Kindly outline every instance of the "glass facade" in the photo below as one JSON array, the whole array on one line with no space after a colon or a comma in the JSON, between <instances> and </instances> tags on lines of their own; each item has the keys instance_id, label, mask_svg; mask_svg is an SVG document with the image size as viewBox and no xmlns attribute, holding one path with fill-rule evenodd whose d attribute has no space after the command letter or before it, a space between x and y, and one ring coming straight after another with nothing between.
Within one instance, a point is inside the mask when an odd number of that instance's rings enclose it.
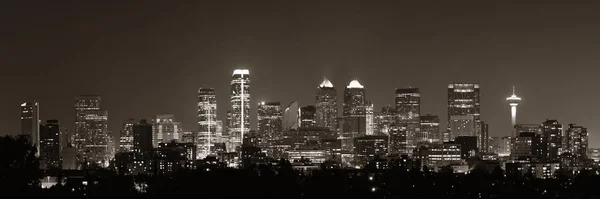
<instances>
[{"instance_id":1,"label":"glass facade","mask_svg":"<svg viewBox=\"0 0 600 199\"><path fill-rule=\"evenodd\" d=\"M250 79L249 70L245 69L235 69L232 75L231 86L231 126L229 126L231 145L232 150L239 150L242 145L243 139L243 135L249 132L250 128Z\"/></svg>"}]
</instances>

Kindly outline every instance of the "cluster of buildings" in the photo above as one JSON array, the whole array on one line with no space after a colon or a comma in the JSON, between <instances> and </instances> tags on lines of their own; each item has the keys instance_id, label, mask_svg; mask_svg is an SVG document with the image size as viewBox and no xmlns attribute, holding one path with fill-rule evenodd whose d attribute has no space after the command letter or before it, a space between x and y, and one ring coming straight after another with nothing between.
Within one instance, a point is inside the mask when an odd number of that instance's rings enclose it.
<instances>
[{"instance_id":1,"label":"cluster of buildings","mask_svg":"<svg viewBox=\"0 0 600 199\"><path fill-rule=\"evenodd\" d=\"M125 120L117 143L113 143L113 138L107 127L107 111L101 108L101 98L97 96L80 96L75 99L75 132L68 134L55 119L40 123L38 102L27 102L22 104L22 130L24 135L30 135L36 145L45 168L60 167L70 169L79 169L93 165L107 166L112 165L120 171L127 173L168 173L184 168L193 168L205 164L220 164L230 167L244 167L257 164L269 164L284 158L299 168L306 169L325 167L360 168L375 162L380 168L388 168L394 162L411 162L415 167L427 166L434 169L452 165L458 172L471 170L468 160L476 159L482 162L499 164L505 168L520 171L544 171L564 167L576 169L588 166L598 161L598 151L588 149L588 133L585 127L569 124L564 131L562 126L557 120L548 120L538 124L518 124L516 118L517 107L521 99L513 93L507 100L511 108L513 131L510 137L493 137L489 135L489 125L481 120L479 84L463 83L448 84L448 100L447 129L440 129L440 119L439 115L421 114L421 97L419 88L400 88L395 90L394 104L382 106L381 110L375 110L372 102L368 100L365 86L353 79L343 90L343 95L338 97L338 89L326 78L316 88L314 104L302 106L297 102L285 103L275 101L254 103L250 99L250 72L245 69L237 69L232 74L229 106L223 110L217 108L217 92L212 88L198 88L197 127L192 131L185 131L172 114L158 115L150 120ZM257 129L250 129L250 106L257 106ZM217 118L217 111L226 111L226 118ZM342 108L338 110L339 100Z\"/></svg>"}]
</instances>

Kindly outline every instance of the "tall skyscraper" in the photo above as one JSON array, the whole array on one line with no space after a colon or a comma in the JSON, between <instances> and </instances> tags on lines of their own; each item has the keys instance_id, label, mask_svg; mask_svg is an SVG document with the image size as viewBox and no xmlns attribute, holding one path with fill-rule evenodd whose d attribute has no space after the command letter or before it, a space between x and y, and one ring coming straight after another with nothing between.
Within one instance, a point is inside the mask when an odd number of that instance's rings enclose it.
<instances>
[{"instance_id":1,"label":"tall skyscraper","mask_svg":"<svg viewBox=\"0 0 600 199\"><path fill-rule=\"evenodd\" d=\"M420 132L418 132L416 137L418 142L424 142L437 143L442 141L441 133L439 127L439 117L436 115L423 115L421 116L420 117Z\"/></svg>"},{"instance_id":2,"label":"tall skyscraper","mask_svg":"<svg viewBox=\"0 0 600 199\"><path fill-rule=\"evenodd\" d=\"M39 129L40 125L39 114L39 106L38 102L35 101L31 102L25 102L21 104L21 134L28 137L31 141L37 148L36 155L37 157L40 152L40 133Z\"/></svg>"},{"instance_id":3,"label":"tall skyscraper","mask_svg":"<svg viewBox=\"0 0 600 199\"><path fill-rule=\"evenodd\" d=\"M479 152L487 153L489 149L489 138L490 140L489 133L489 125L482 121L478 121L475 125L475 131L477 139L477 147Z\"/></svg>"},{"instance_id":4,"label":"tall skyscraper","mask_svg":"<svg viewBox=\"0 0 600 199\"><path fill-rule=\"evenodd\" d=\"M553 161L557 160L560 154L563 149L562 146L562 138L563 128L561 124L556 120L547 120L542 123L542 130L543 142L546 147L546 160Z\"/></svg>"},{"instance_id":5,"label":"tall skyscraper","mask_svg":"<svg viewBox=\"0 0 600 199\"><path fill-rule=\"evenodd\" d=\"M42 168L60 168L60 126L58 120L47 120L45 124L40 125L40 156L41 164L46 166Z\"/></svg>"},{"instance_id":6,"label":"tall skyscraper","mask_svg":"<svg viewBox=\"0 0 600 199\"><path fill-rule=\"evenodd\" d=\"M521 100L521 98L516 95L515 91L515 87L513 85L513 94L509 97L506 99L509 104L511 108L511 124L513 128L514 128L517 123L516 124L517 111L517 107ZM515 131L514 136L518 136Z\"/></svg>"},{"instance_id":7,"label":"tall skyscraper","mask_svg":"<svg viewBox=\"0 0 600 199\"><path fill-rule=\"evenodd\" d=\"M417 143L422 142L426 142L428 138L424 137L418 138L417 134L420 130L420 92L418 88L402 88L395 90L395 101L397 116L397 120L398 124L405 125L407 128L407 135L408 147L412 149L416 148Z\"/></svg>"},{"instance_id":8,"label":"tall skyscraper","mask_svg":"<svg viewBox=\"0 0 600 199\"><path fill-rule=\"evenodd\" d=\"M161 115L156 115L153 119L153 145L156 149L159 143L168 143L174 140L179 140L179 133L182 132L180 123L175 121L175 118L173 114L163 114Z\"/></svg>"},{"instance_id":9,"label":"tall skyscraper","mask_svg":"<svg viewBox=\"0 0 600 199\"><path fill-rule=\"evenodd\" d=\"M569 124L566 135L567 150L566 151L571 153L576 157L580 159L585 158L587 157L588 143L588 137L587 128L581 127L583 126L578 126L575 124Z\"/></svg>"},{"instance_id":10,"label":"tall skyscraper","mask_svg":"<svg viewBox=\"0 0 600 199\"><path fill-rule=\"evenodd\" d=\"M352 80L346 88L344 93L343 116L365 116L365 106L366 102L365 90L364 86L360 84L357 80Z\"/></svg>"},{"instance_id":11,"label":"tall skyscraper","mask_svg":"<svg viewBox=\"0 0 600 199\"><path fill-rule=\"evenodd\" d=\"M456 84L448 84L448 121L450 121L451 116L456 116L473 115L476 121L480 120L480 91L479 84L454 83Z\"/></svg>"},{"instance_id":12,"label":"tall skyscraper","mask_svg":"<svg viewBox=\"0 0 600 199\"><path fill-rule=\"evenodd\" d=\"M135 152L141 153L145 151L147 152L148 151L154 148L153 145L153 129L152 125L147 122L147 120L142 119L137 123L133 125L133 134L134 144L133 148Z\"/></svg>"},{"instance_id":13,"label":"tall skyscraper","mask_svg":"<svg viewBox=\"0 0 600 199\"><path fill-rule=\"evenodd\" d=\"M316 126L316 107L314 106L305 106L300 108L300 127L312 127Z\"/></svg>"},{"instance_id":14,"label":"tall skyscraper","mask_svg":"<svg viewBox=\"0 0 600 199\"><path fill-rule=\"evenodd\" d=\"M389 139L389 154L409 154L409 150L406 132L407 131L406 126L400 125L393 125L391 126L390 126L388 135Z\"/></svg>"},{"instance_id":15,"label":"tall skyscraper","mask_svg":"<svg viewBox=\"0 0 600 199\"><path fill-rule=\"evenodd\" d=\"M111 158L109 153L108 144L109 140L111 137L108 133L107 121L108 117L108 111L101 109L101 97L96 95L82 95L75 98L75 112L76 116L75 121L75 129L74 142L77 152L78 162L96 163L97 164L106 166Z\"/></svg>"},{"instance_id":16,"label":"tall skyscraper","mask_svg":"<svg viewBox=\"0 0 600 199\"><path fill-rule=\"evenodd\" d=\"M199 132L197 137L196 146L197 151L196 154L198 159L202 159L209 155L214 153L214 150L211 150L213 147L217 137L216 131L217 123L217 102L216 97L215 90L211 88L200 88L198 91L198 108L197 106Z\"/></svg>"},{"instance_id":17,"label":"tall skyscraper","mask_svg":"<svg viewBox=\"0 0 600 199\"><path fill-rule=\"evenodd\" d=\"M231 131L230 139L232 143L232 147L236 150L242 146L243 139L243 135L249 132L250 128L250 79L249 70L245 69L235 69L232 76L231 87L231 94L232 116L232 123L230 127L230 133Z\"/></svg>"},{"instance_id":18,"label":"tall skyscraper","mask_svg":"<svg viewBox=\"0 0 600 199\"><path fill-rule=\"evenodd\" d=\"M476 126L477 120L475 120L474 115L454 115L450 117L449 124L449 128L451 132L453 139L454 137L465 136L477 136L476 133Z\"/></svg>"},{"instance_id":19,"label":"tall skyscraper","mask_svg":"<svg viewBox=\"0 0 600 199\"><path fill-rule=\"evenodd\" d=\"M272 141L281 139L283 134L282 133L282 117L281 102L262 102L258 104L258 111L257 118L258 123L257 136L259 140L259 145L261 148L269 146Z\"/></svg>"},{"instance_id":20,"label":"tall skyscraper","mask_svg":"<svg viewBox=\"0 0 600 199\"><path fill-rule=\"evenodd\" d=\"M300 124L300 117L299 113L300 109L298 103L299 102L294 101L284 109L283 114L283 121L282 130L284 131L297 130Z\"/></svg>"},{"instance_id":21,"label":"tall skyscraper","mask_svg":"<svg viewBox=\"0 0 600 199\"><path fill-rule=\"evenodd\" d=\"M132 152L133 150L133 125L136 123L134 119L130 119L126 121L125 121L123 125L123 127L120 133L119 144L119 152Z\"/></svg>"},{"instance_id":22,"label":"tall skyscraper","mask_svg":"<svg viewBox=\"0 0 600 199\"><path fill-rule=\"evenodd\" d=\"M365 131L366 135L374 135L374 131L375 127L374 122L374 110L373 112L374 105L369 100L365 105L365 123L366 127Z\"/></svg>"},{"instance_id":23,"label":"tall skyscraper","mask_svg":"<svg viewBox=\"0 0 600 199\"><path fill-rule=\"evenodd\" d=\"M317 89L316 96L316 104L315 102L316 110L316 125L320 127L328 127L332 131L337 131L338 126L337 123L338 116L337 105L337 94L336 90L333 85L328 79L324 79Z\"/></svg>"}]
</instances>

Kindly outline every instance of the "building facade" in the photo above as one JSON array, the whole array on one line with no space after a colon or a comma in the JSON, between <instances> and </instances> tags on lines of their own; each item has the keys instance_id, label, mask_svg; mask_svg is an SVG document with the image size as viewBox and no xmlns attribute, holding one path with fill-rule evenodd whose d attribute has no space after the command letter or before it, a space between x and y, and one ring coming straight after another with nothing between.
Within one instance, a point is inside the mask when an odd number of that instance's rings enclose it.
<instances>
[{"instance_id":1,"label":"building facade","mask_svg":"<svg viewBox=\"0 0 600 199\"><path fill-rule=\"evenodd\" d=\"M566 152L570 152L571 153L577 158L583 158L583 159L587 158L588 144L588 135L587 128L586 128L582 126L578 126L575 124L569 124L568 127L566 135L566 141L567 145L566 148L567 148Z\"/></svg>"},{"instance_id":2,"label":"building facade","mask_svg":"<svg viewBox=\"0 0 600 199\"><path fill-rule=\"evenodd\" d=\"M231 83L231 124L229 128L230 133L231 147L232 149L237 151L240 150L243 142L243 135L249 132L250 128L250 77L249 70L245 69L236 69L233 73Z\"/></svg>"},{"instance_id":3,"label":"building facade","mask_svg":"<svg viewBox=\"0 0 600 199\"><path fill-rule=\"evenodd\" d=\"M134 119L130 119L126 121L125 121L121 130L119 138L119 152L132 152L133 150L133 127L135 123L136 123Z\"/></svg>"},{"instance_id":4,"label":"building facade","mask_svg":"<svg viewBox=\"0 0 600 199\"><path fill-rule=\"evenodd\" d=\"M47 120L45 124L40 125L40 165L47 169L54 168L60 168L61 163L60 160L60 125L58 120Z\"/></svg>"},{"instance_id":5,"label":"building facade","mask_svg":"<svg viewBox=\"0 0 600 199\"><path fill-rule=\"evenodd\" d=\"M160 114L162 115L157 115L153 118L152 122L153 130L153 145L155 148L158 147L159 143L169 143L180 138L178 134L182 132L181 128L181 124L175 120L175 116L172 114Z\"/></svg>"},{"instance_id":6,"label":"building facade","mask_svg":"<svg viewBox=\"0 0 600 199\"><path fill-rule=\"evenodd\" d=\"M21 104L21 134L27 137L31 140L32 144L36 146L37 151L36 152L36 156L38 156L40 151L40 133L39 129L40 125L39 110L39 103L35 101L31 102L25 102Z\"/></svg>"},{"instance_id":7,"label":"building facade","mask_svg":"<svg viewBox=\"0 0 600 199\"><path fill-rule=\"evenodd\" d=\"M96 95L85 95L76 97L75 102L75 112L76 116L75 121L74 145L77 150L78 163L95 163L101 165L107 166L109 160L113 157L110 157L108 144L110 139L112 139L108 132L108 111L101 109L101 97Z\"/></svg>"},{"instance_id":8,"label":"building facade","mask_svg":"<svg viewBox=\"0 0 600 199\"><path fill-rule=\"evenodd\" d=\"M202 159L211 154L214 154L214 150L210 150L213 148L215 142L220 135L217 132L217 103L215 90L212 88L200 88L198 91L198 97L197 112L198 114L197 121L199 129L196 142L196 146L198 159Z\"/></svg>"},{"instance_id":9,"label":"building facade","mask_svg":"<svg viewBox=\"0 0 600 199\"><path fill-rule=\"evenodd\" d=\"M259 144L258 144L260 148L265 148L275 141L281 139L283 135L282 130L282 117L281 102L262 102L258 104L258 110L257 119L258 123L257 134Z\"/></svg>"},{"instance_id":10,"label":"building facade","mask_svg":"<svg viewBox=\"0 0 600 199\"><path fill-rule=\"evenodd\" d=\"M546 159L549 161L553 161L558 160L559 156L563 149L562 143L563 141L562 139L563 129L562 125L556 120L547 120L542 123L542 134L544 138L544 143L546 150Z\"/></svg>"},{"instance_id":11,"label":"building facade","mask_svg":"<svg viewBox=\"0 0 600 199\"><path fill-rule=\"evenodd\" d=\"M314 106L305 106L300 108L300 127L312 127L316 126L316 107Z\"/></svg>"},{"instance_id":12,"label":"building facade","mask_svg":"<svg viewBox=\"0 0 600 199\"><path fill-rule=\"evenodd\" d=\"M439 117L436 115L423 115L421 116L420 117L420 130L417 134L417 141L420 142L427 142L432 143L441 142L442 140L439 124Z\"/></svg>"},{"instance_id":13,"label":"building facade","mask_svg":"<svg viewBox=\"0 0 600 199\"><path fill-rule=\"evenodd\" d=\"M315 104L316 110L316 125L320 127L328 127L332 131L337 131L338 126L337 123L338 114L337 101L337 94L336 90L333 85L328 79L324 79L322 83L318 86L316 94L316 100Z\"/></svg>"}]
</instances>

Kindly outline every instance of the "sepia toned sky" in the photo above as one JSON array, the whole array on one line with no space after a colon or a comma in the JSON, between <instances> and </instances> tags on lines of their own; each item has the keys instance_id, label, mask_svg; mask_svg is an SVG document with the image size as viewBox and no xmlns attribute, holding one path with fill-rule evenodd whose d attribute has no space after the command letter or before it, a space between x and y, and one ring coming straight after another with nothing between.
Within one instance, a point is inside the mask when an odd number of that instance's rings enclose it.
<instances>
[{"instance_id":1,"label":"sepia toned sky","mask_svg":"<svg viewBox=\"0 0 600 199\"><path fill-rule=\"evenodd\" d=\"M481 84L481 119L490 124L491 136L507 136L511 130L509 107L505 100L511 93L512 84L523 101L518 108L518 123L540 123L546 119L556 119L564 125L575 123L588 127L592 146L599 147L600 76L600 28L598 24L600 4L527 4L498 1L430 1L421 3L398 1L136 1L4 1L0 7L0 123L0 134L17 134L20 129L19 103L33 99L40 102L41 119L57 119L72 132L74 124L74 96L82 94L102 95L103 107L109 111L109 129L116 135L127 118L148 118L161 113L173 113L187 130L196 130L196 92L199 87L214 87L217 93L219 115L222 120L229 104L231 73L236 68L250 69L252 105L262 101L299 102L301 106L314 104L316 88L324 76L331 80L341 95L345 86L354 78L367 88L366 95L378 111L384 104L393 104L395 88L418 87L421 92L421 113L439 114L445 129L447 110L447 84L454 82L472 82ZM255 127L255 112L251 119Z\"/></svg>"}]
</instances>

